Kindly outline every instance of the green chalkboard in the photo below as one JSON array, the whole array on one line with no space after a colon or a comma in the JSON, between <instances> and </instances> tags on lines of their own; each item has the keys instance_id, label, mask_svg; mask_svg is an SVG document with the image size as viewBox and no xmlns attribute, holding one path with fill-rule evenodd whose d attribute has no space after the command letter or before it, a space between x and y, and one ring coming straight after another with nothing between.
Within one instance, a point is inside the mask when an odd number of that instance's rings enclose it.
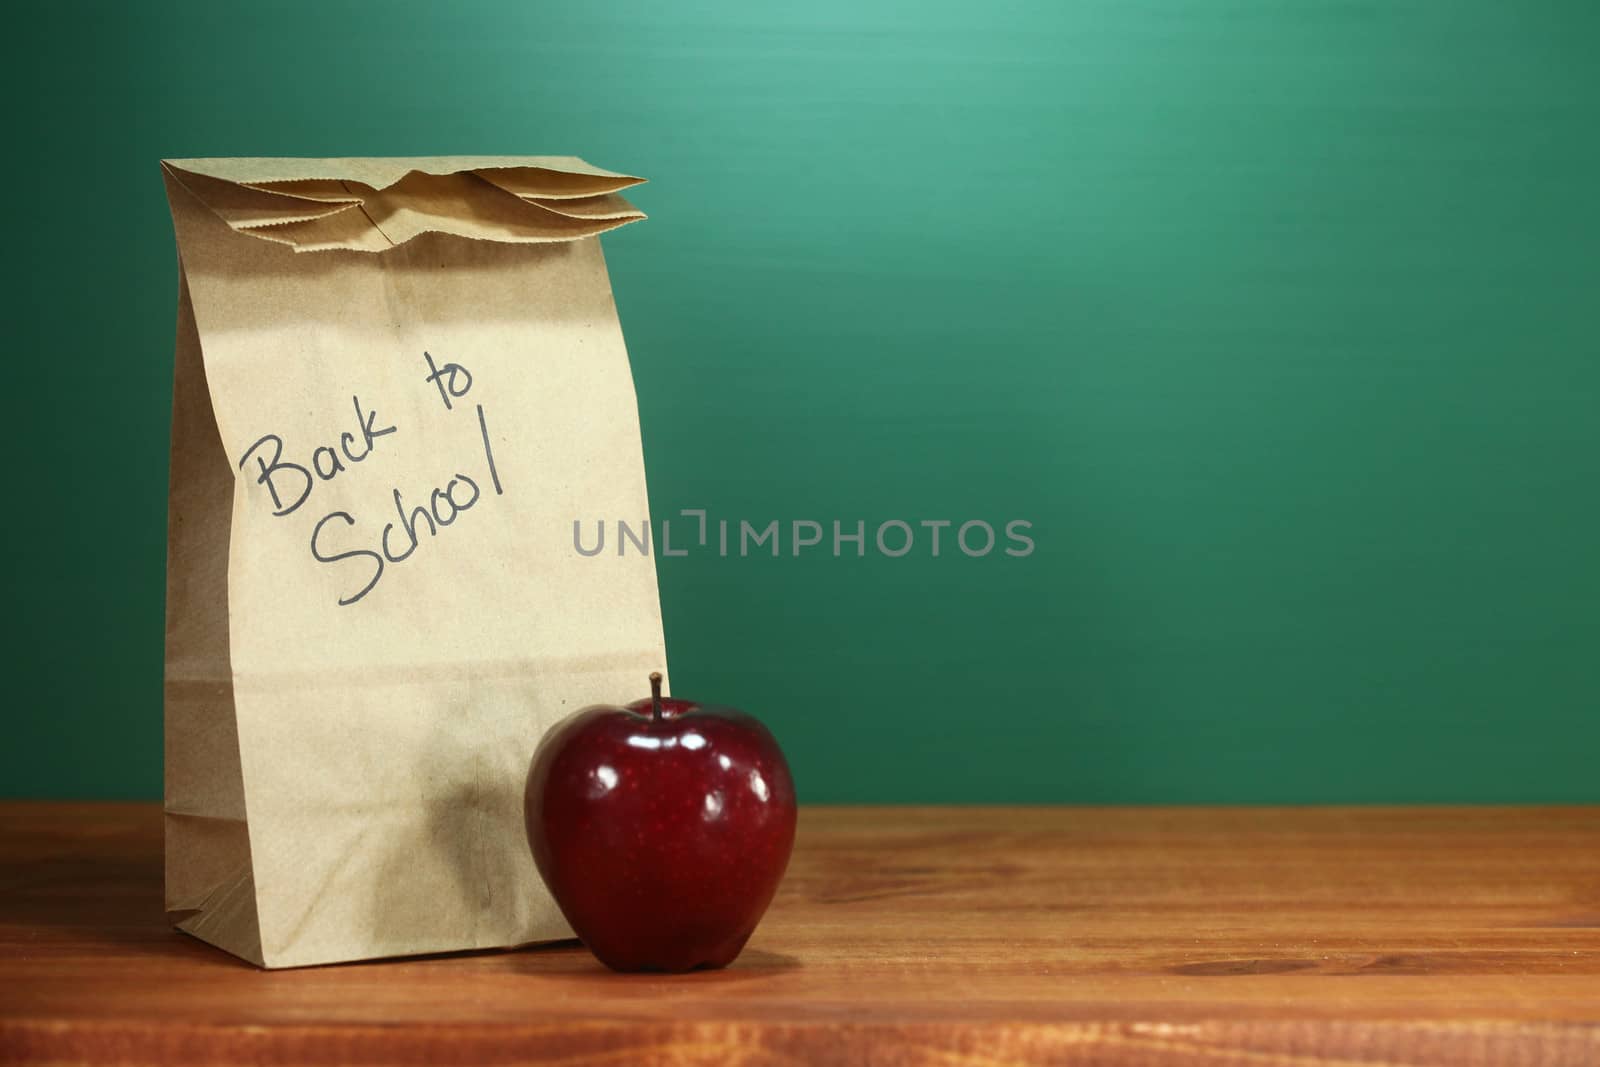
<instances>
[{"instance_id":1,"label":"green chalkboard","mask_svg":"<svg viewBox=\"0 0 1600 1067\"><path fill-rule=\"evenodd\" d=\"M9 389L11 619L0 791L17 796L159 796L165 462L177 269L156 160L177 156L569 153L653 179L634 198L653 218L605 239L635 369L655 513L706 510L711 546L659 564L677 690L744 706L768 719L790 752L804 801L1330 802L1600 801L1600 6L1586 0L1213 0L1009 2L224 4L185 2L47 6L14 15L6 46L13 152L6 168L16 343ZM828 539L802 556L715 553L716 520L824 524ZM960 523L982 520L1001 535L995 551L971 558L950 540ZM873 533L891 519L911 527L913 551L887 556ZM832 556L832 521L866 530L865 555ZM1004 523L1028 521L1032 552L1007 556ZM922 521L952 521L936 558Z\"/></svg>"}]
</instances>

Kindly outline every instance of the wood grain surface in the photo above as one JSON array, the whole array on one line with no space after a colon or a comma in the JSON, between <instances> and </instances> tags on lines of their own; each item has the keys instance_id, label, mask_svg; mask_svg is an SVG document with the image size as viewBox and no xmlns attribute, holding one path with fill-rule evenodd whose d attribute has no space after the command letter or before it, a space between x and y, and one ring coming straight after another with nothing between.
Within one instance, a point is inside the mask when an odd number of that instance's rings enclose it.
<instances>
[{"instance_id":1,"label":"wood grain surface","mask_svg":"<svg viewBox=\"0 0 1600 1067\"><path fill-rule=\"evenodd\" d=\"M611 975L577 945L264 973L170 930L162 919L160 814L153 805L0 804L0 1062L249 1063L875 1064L1316 1065L1600 1065L1600 809L1195 809L815 808L803 811L798 849L780 896L744 954L730 970L674 977Z\"/></svg>"}]
</instances>

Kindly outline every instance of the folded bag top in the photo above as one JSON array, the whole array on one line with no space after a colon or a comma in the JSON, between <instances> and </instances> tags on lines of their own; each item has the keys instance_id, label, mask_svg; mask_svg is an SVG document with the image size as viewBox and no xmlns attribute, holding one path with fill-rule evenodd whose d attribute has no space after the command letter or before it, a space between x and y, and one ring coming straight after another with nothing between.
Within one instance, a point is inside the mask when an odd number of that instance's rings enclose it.
<instances>
[{"instance_id":1,"label":"folded bag top","mask_svg":"<svg viewBox=\"0 0 1600 1067\"><path fill-rule=\"evenodd\" d=\"M428 231L497 242L531 243L575 240L596 235L646 217L617 193L645 179L604 170L574 157L446 157L314 159L285 158L170 159L163 164L170 175L237 232L291 246L298 251L346 250L383 252Z\"/></svg>"}]
</instances>

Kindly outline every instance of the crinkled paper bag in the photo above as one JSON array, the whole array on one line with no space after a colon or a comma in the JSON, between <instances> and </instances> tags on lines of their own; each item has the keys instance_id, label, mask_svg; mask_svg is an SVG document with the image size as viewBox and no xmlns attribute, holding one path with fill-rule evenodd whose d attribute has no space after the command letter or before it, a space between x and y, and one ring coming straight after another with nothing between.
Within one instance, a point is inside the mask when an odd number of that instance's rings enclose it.
<instances>
[{"instance_id":1,"label":"crinkled paper bag","mask_svg":"<svg viewBox=\"0 0 1600 1067\"><path fill-rule=\"evenodd\" d=\"M268 968L509 945L571 936L533 867L522 828L521 788L534 744L567 711L634 695L665 659L653 558L644 554L587 558L573 550L569 531L582 515L649 521L641 443L629 363L597 235L643 217L616 193L641 180L597 169L574 158L190 159L163 163L181 265L170 476L165 695L166 908L178 928Z\"/></svg>"}]
</instances>

